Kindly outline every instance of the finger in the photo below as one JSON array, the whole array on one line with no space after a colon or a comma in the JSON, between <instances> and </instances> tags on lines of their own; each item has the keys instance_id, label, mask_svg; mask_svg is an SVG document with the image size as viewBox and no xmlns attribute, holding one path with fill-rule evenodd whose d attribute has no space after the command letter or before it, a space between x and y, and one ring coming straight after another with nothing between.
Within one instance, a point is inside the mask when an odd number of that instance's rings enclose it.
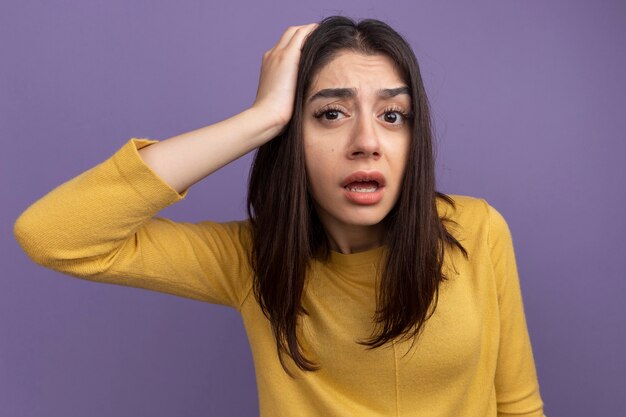
<instances>
[{"instance_id":1,"label":"finger","mask_svg":"<svg viewBox=\"0 0 626 417\"><path fill-rule=\"evenodd\" d=\"M274 49L277 49L285 47L291 39L293 35L300 27L301 26L289 26L291 27L287 28L281 37L279 41L275 46Z\"/></svg>"},{"instance_id":2,"label":"finger","mask_svg":"<svg viewBox=\"0 0 626 417\"><path fill-rule=\"evenodd\" d=\"M301 50L304 41L309 34L316 29L320 25L317 23L313 23L308 25L300 26L293 35L286 46L286 48L297 48L297 50Z\"/></svg>"},{"instance_id":3,"label":"finger","mask_svg":"<svg viewBox=\"0 0 626 417\"><path fill-rule=\"evenodd\" d=\"M280 41L276 48L284 48L290 45L296 35L302 33L302 32L309 33L312 29L318 25L317 23L313 23L307 25L293 26L288 29L283 36Z\"/></svg>"}]
</instances>

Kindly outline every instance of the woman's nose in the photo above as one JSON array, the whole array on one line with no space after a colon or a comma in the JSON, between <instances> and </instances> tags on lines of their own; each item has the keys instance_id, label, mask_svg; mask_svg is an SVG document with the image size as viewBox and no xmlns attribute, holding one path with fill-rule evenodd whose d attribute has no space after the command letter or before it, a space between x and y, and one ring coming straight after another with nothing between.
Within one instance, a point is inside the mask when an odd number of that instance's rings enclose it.
<instances>
[{"instance_id":1,"label":"woman's nose","mask_svg":"<svg viewBox=\"0 0 626 417\"><path fill-rule=\"evenodd\" d=\"M378 159L381 155L380 144L376 129L375 120L367 117L359 116L355 122L352 134L352 138L349 150L349 159L366 158L371 158Z\"/></svg>"}]
</instances>

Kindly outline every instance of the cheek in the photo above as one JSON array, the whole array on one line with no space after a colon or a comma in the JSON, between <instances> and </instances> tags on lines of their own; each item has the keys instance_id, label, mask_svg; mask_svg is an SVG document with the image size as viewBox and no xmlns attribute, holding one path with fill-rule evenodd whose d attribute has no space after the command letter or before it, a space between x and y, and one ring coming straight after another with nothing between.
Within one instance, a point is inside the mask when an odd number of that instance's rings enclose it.
<instances>
[{"instance_id":1,"label":"cheek","mask_svg":"<svg viewBox=\"0 0 626 417\"><path fill-rule=\"evenodd\" d=\"M307 146L305 141L304 153L306 173L310 191L315 195L319 187L321 180L320 176L324 172L320 169L320 165L316 162L321 158L319 158L318 151L315 147Z\"/></svg>"},{"instance_id":2,"label":"cheek","mask_svg":"<svg viewBox=\"0 0 626 417\"><path fill-rule=\"evenodd\" d=\"M335 167L332 160L328 156L328 151L314 147L305 152L307 179L309 186L309 190L317 203L322 203L327 200L332 193L333 184L337 181L334 177L335 173Z\"/></svg>"},{"instance_id":3,"label":"cheek","mask_svg":"<svg viewBox=\"0 0 626 417\"><path fill-rule=\"evenodd\" d=\"M390 150L390 161L389 161L393 174L392 174L398 184L398 187L404 177L408 160L409 152L409 145L408 141L401 146L397 146Z\"/></svg>"},{"instance_id":4,"label":"cheek","mask_svg":"<svg viewBox=\"0 0 626 417\"><path fill-rule=\"evenodd\" d=\"M332 168L331 158L328 157L333 154L334 151L324 145L323 141L313 135L306 135L303 143L306 168L309 181L313 181L317 185L321 184L320 180L328 177Z\"/></svg>"},{"instance_id":5,"label":"cheek","mask_svg":"<svg viewBox=\"0 0 626 417\"><path fill-rule=\"evenodd\" d=\"M319 162L319 159L313 158L310 164L307 162L307 178L311 191L316 195L320 195L324 190L328 188L331 181L331 174L329 171L330 167L325 166Z\"/></svg>"}]
</instances>

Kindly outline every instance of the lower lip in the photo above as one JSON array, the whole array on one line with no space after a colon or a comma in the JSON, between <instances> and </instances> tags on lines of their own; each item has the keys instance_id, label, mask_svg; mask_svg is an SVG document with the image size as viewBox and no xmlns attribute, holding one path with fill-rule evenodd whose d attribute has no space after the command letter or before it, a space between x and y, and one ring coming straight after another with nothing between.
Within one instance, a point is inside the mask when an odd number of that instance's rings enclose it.
<instances>
[{"instance_id":1,"label":"lower lip","mask_svg":"<svg viewBox=\"0 0 626 417\"><path fill-rule=\"evenodd\" d=\"M376 191L372 192L359 192L351 191L345 188L344 189L346 197L348 200L356 204L363 205L371 205L379 203L382 200L384 192L384 187L379 187Z\"/></svg>"}]
</instances>

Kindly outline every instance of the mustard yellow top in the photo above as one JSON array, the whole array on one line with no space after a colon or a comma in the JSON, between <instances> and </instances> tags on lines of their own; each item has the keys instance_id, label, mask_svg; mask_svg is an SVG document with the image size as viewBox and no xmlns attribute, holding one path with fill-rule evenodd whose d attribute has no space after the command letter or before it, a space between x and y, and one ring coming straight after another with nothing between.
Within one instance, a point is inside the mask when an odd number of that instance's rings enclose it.
<instances>
[{"instance_id":1,"label":"mustard yellow top","mask_svg":"<svg viewBox=\"0 0 626 417\"><path fill-rule=\"evenodd\" d=\"M511 235L504 217L483 199L452 194L458 209L440 203L439 209L461 225L451 230L469 252L469 261L457 250L447 250L444 271L450 279L441 284L438 306L412 350L407 352L412 342L394 343L369 351L354 341L370 337L373 328L372 317L375 307L375 272L386 247L349 255L333 252L328 263L313 262L302 303L311 315L303 317L301 332L306 355L321 365L319 372L301 372L290 362L297 378L291 379L280 366L271 326L262 313L251 290L251 271L248 261L250 238L248 221L184 223L153 216L166 207L185 198L189 190L177 193L144 163L137 150L157 140L132 138L108 159L58 187L30 206L17 220L14 227L15 238L34 262L63 273L89 280L141 288L233 307L241 313L254 359L261 417L325 416L424 416L428 417L545 416L524 312Z\"/></svg>"}]
</instances>

